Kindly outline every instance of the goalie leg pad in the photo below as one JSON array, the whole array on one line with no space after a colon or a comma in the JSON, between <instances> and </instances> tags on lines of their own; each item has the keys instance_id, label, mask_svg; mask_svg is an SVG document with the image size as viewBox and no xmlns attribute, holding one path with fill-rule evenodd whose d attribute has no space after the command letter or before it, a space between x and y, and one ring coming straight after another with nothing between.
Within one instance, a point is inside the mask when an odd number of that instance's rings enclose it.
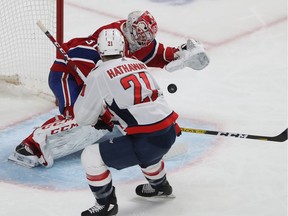
<instances>
[{"instance_id":1,"label":"goalie leg pad","mask_svg":"<svg viewBox=\"0 0 288 216\"><path fill-rule=\"evenodd\" d=\"M64 119L41 127L35 130L33 135L33 139L39 144L38 149L40 149L42 153L39 158L39 162L46 167L51 167L53 164L55 159L58 159L76 152L85 148L85 147L94 143L106 134L109 131L102 131L96 130L91 126L80 126L76 123L75 119Z\"/></svg>"},{"instance_id":2,"label":"goalie leg pad","mask_svg":"<svg viewBox=\"0 0 288 216\"><path fill-rule=\"evenodd\" d=\"M48 165L45 167L50 167L49 163L53 163L52 161L56 159L61 158L68 155L76 152L85 148L85 147L94 143L106 134L109 131L100 131L96 130L91 126L78 126L77 122L72 118L68 119L62 119L43 126L37 130L38 136L35 141L42 144L40 147L43 154L43 159L47 161Z\"/></svg>"},{"instance_id":3,"label":"goalie leg pad","mask_svg":"<svg viewBox=\"0 0 288 216\"><path fill-rule=\"evenodd\" d=\"M48 168L54 165L54 159L51 152L49 148L47 148L47 144L46 139L47 141L47 136L45 132L44 134L42 128L37 128L33 133L33 139L37 148L40 152L40 155L38 155L38 159L39 163Z\"/></svg>"},{"instance_id":4,"label":"goalie leg pad","mask_svg":"<svg viewBox=\"0 0 288 216\"><path fill-rule=\"evenodd\" d=\"M68 119L63 117L61 114L48 120L40 127L34 130L32 134L23 141L27 144L22 146L29 148L29 154L22 151L18 153L17 146L13 154L9 156L9 160L26 167L34 167L41 164L47 168L53 166L54 160L68 155L83 149L87 146L93 144L109 132L105 130L96 130L91 126L79 126L73 118ZM21 146L22 144L18 145Z\"/></svg>"},{"instance_id":5,"label":"goalie leg pad","mask_svg":"<svg viewBox=\"0 0 288 216\"><path fill-rule=\"evenodd\" d=\"M81 150L85 148L87 146L95 143L106 134L109 132L106 130L96 130L91 126L79 126L72 129L53 135L48 136L47 139L47 148L51 152L54 159L62 158L63 157Z\"/></svg>"}]
</instances>

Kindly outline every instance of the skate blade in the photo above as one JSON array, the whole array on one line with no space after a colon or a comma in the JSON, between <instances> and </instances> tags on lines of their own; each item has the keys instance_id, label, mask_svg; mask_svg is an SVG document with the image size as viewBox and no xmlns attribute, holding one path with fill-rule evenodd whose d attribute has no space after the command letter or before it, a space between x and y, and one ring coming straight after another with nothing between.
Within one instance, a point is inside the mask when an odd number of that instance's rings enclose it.
<instances>
[{"instance_id":1,"label":"skate blade","mask_svg":"<svg viewBox=\"0 0 288 216\"><path fill-rule=\"evenodd\" d=\"M155 196L155 198L160 199L173 199L177 197L173 194L169 194L171 195L163 195Z\"/></svg>"},{"instance_id":2,"label":"skate blade","mask_svg":"<svg viewBox=\"0 0 288 216\"><path fill-rule=\"evenodd\" d=\"M149 201L154 201L156 202L162 200L171 200L177 197L173 194L169 194L171 195L161 195L150 197L141 197Z\"/></svg>"},{"instance_id":3,"label":"skate blade","mask_svg":"<svg viewBox=\"0 0 288 216\"><path fill-rule=\"evenodd\" d=\"M28 158L24 156L22 156L14 152L15 153L11 154L8 158L8 161L12 162L16 164L27 168L31 168L35 167L39 165L39 163L34 161L33 160Z\"/></svg>"}]
</instances>

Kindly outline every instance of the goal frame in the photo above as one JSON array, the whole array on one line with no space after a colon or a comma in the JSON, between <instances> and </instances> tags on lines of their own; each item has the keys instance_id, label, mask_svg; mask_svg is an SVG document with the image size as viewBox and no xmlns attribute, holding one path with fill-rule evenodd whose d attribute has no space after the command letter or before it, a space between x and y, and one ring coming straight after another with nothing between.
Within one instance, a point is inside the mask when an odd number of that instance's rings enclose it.
<instances>
[{"instance_id":1,"label":"goal frame","mask_svg":"<svg viewBox=\"0 0 288 216\"><path fill-rule=\"evenodd\" d=\"M63 43L64 31L64 0L55 0L57 1L56 16L56 35L57 41L61 44ZM57 53L57 50L56 51Z\"/></svg>"}]
</instances>

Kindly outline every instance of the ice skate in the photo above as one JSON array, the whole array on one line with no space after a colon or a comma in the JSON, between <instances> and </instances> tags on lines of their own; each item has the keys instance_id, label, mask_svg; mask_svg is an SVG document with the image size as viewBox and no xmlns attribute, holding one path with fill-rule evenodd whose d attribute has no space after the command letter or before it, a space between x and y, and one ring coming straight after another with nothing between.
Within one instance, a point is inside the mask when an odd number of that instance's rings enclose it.
<instances>
[{"instance_id":1,"label":"ice skate","mask_svg":"<svg viewBox=\"0 0 288 216\"><path fill-rule=\"evenodd\" d=\"M172 193L173 190L168 181L166 181L158 187L157 188L153 188L151 185L152 184L144 184L137 186L135 191L138 196L147 197L164 198L175 198L175 194L174 196Z\"/></svg>"},{"instance_id":2,"label":"ice skate","mask_svg":"<svg viewBox=\"0 0 288 216\"><path fill-rule=\"evenodd\" d=\"M14 152L8 158L8 160L13 162L17 164L25 167L32 168L39 165L38 157L35 155L31 149L28 144L22 142L16 147Z\"/></svg>"},{"instance_id":3,"label":"ice skate","mask_svg":"<svg viewBox=\"0 0 288 216\"><path fill-rule=\"evenodd\" d=\"M94 206L93 206L87 210L81 213L81 216L112 216L117 215L118 211L117 199L115 193L115 188L113 188L113 193L112 191L111 197L109 203L105 204L106 205L101 205L96 202Z\"/></svg>"}]
</instances>

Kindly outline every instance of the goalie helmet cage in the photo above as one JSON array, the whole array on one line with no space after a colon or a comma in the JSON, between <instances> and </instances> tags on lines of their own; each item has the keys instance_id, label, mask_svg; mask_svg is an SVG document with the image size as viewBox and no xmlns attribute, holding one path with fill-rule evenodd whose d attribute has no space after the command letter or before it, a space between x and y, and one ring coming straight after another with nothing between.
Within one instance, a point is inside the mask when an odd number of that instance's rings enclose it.
<instances>
[{"instance_id":1,"label":"goalie helmet cage","mask_svg":"<svg viewBox=\"0 0 288 216\"><path fill-rule=\"evenodd\" d=\"M59 43L63 43L63 28L64 0L1 0L0 9L1 13L0 14L1 32L0 37L0 80L15 84L21 84L26 88L32 90L37 93L43 93L47 95L52 95L52 93L48 86L48 76L50 68L55 59L56 53L56 49L41 31L36 24L38 20L42 21L56 38Z\"/></svg>"}]
</instances>

